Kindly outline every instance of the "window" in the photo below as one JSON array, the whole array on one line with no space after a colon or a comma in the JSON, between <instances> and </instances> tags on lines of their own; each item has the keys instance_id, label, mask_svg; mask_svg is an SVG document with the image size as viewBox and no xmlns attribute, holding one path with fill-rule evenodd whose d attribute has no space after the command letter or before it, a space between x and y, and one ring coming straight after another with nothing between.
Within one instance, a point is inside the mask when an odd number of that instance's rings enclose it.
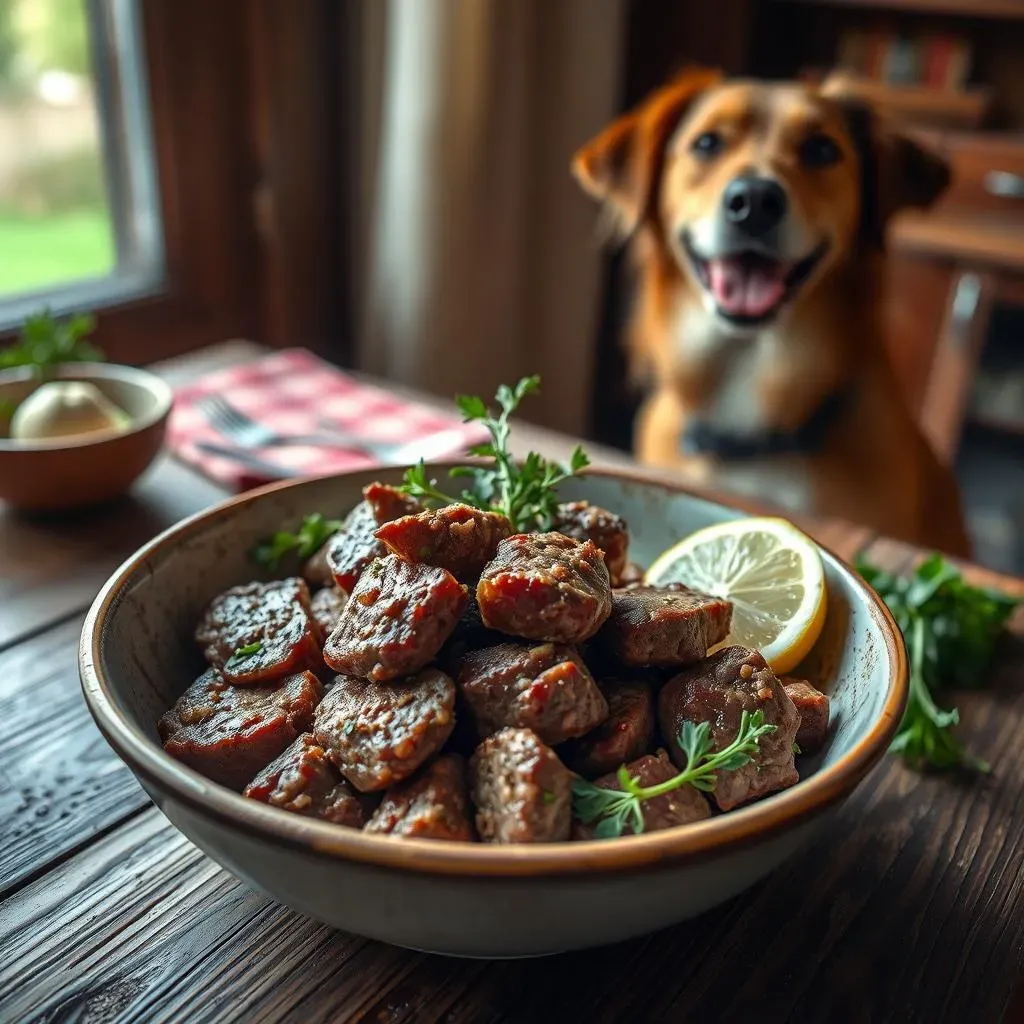
<instances>
[{"instance_id":1,"label":"window","mask_svg":"<svg viewBox=\"0 0 1024 1024\"><path fill-rule=\"evenodd\" d=\"M0 329L19 321L44 303L57 311L105 306L160 290L164 275L163 244L150 123L138 0L0 0Z\"/></svg>"}]
</instances>

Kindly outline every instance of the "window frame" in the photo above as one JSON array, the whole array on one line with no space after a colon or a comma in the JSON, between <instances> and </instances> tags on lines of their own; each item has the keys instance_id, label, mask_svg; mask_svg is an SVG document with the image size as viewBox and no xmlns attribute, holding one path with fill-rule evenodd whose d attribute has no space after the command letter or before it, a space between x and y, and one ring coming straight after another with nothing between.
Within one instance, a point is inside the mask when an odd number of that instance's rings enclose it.
<instances>
[{"instance_id":1,"label":"window frame","mask_svg":"<svg viewBox=\"0 0 1024 1024\"><path fill-rule=\"evenodd\" d=\"M343 360L347 304L337 256L342 247L340 152L335 142L343 128L336 67L345 32L342 5L326 0L139 0L141 49L144 59L164 255L161 281L147 294L124 295L112 304L76 306L98 310L96 342L113 362L146 363L239 337L275 346L297 344ZM17 329L0 329L0 345L14 337ZM41 292L33 309L47 300Z\"/></svg>"}]
</instances>

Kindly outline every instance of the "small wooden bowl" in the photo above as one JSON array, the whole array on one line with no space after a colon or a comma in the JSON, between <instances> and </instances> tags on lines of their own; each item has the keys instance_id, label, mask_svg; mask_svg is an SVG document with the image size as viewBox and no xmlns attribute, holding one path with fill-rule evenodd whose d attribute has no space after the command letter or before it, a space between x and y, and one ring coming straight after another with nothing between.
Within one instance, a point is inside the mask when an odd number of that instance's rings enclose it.
<instances>
[{"instance_id":1,"label":"small wooden bowl","mask_svg":"<svg viewBox=\"0 0 1024 1024\"><path fill-rule=\"evenodd\" d=\"M127 366L99 363L66 364L55 369L52 379L91 382L132 419L129 428L79 439L72 437L39 441L16 441L6 437L7 420L0 424L0 500L25 511L57 511L97 504L123 495L150 464L162 447L173 399L169 385L151 373ZM23 368L0 372L0 407L7 402L19 403L39 385L29 369Z\"/></svg>"}]
</instances>

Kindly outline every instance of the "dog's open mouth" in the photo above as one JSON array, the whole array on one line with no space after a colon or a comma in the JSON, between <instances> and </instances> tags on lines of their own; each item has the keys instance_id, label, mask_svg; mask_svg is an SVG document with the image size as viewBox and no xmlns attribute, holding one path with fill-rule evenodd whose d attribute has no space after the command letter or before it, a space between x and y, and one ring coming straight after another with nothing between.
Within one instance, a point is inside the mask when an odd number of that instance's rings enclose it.
<instances>
[{"instance_id":1,"label":"dog's open mouth","mask_svg":"<svg viewBox=\"0 0 1024 1024\"><path fill-rule=\"evenodd\" d=\"M713 298L719 313L727 319L744 324L755 324L770 319L787 300L791 299L811 274L826 252L828 243L823 243L804 259L794 262L777 259L761 252L747 251L723 257L705 258L696 253L687 239L686 248L700 282Z\"/></svg>"}]
</instances>

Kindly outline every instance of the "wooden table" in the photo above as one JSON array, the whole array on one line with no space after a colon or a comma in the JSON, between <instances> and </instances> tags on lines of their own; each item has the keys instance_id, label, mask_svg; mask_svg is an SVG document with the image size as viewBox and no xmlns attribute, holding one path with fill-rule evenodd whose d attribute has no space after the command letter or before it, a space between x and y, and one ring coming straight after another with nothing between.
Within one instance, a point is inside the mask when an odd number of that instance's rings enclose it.
<instances>
[{"instance_id":1,"label":"wooden table","mask_svg":"<svg viewBox=\"0 0 1024 1024\"><path fill-rule=\"evenodd\" d=\"M0 1022L317 1021L425 1022L514 1021L869 1021L978 1022L1024 1020L1024 1003L1014 996L1024 943L1024 619L1018 614L984 693L957 694L966 743L993 763L992 777L973 785L913 774L889 758L871 775L814 843L747 894L691 923L617 946L539 960L500 962L457 960L404 951L320 926L250 891L193 847L164 820L97 732L80 696L75 656L83 614L105 577L137 546L173 521L224 497L217 487L166 459L120 505L71 519L34 523L0 511ZM847 558L862 550L886 567L905 570L920 553L840 522L803 523L814 535ZM172 382L253 354L252 347L236 343L165 366ZM568 439L524 428L519 440L547 451L567 451ZM970 575L1024 594L1024 584L970 568ZM596 451L599 463L623 462L622 454Z\"/></svg>"}]
</instances>

